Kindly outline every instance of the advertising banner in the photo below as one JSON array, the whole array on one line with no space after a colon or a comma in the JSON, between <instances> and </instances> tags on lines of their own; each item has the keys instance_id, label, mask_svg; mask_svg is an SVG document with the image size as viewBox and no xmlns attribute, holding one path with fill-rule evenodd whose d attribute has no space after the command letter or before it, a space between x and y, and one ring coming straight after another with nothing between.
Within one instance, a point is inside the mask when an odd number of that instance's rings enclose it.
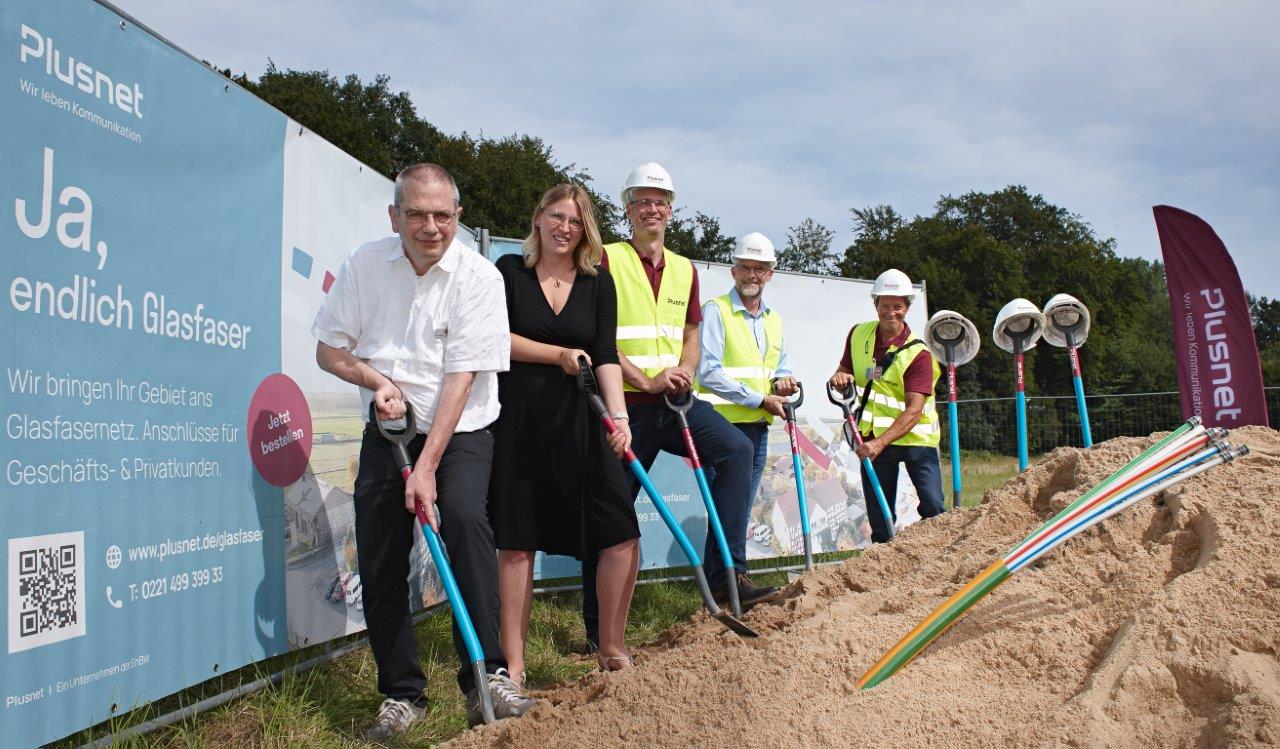
<instances>
[{"instance_id":1,"label":"advertising banner","mask_svg":"<svg viewBox=\"0 0 1280 749\"><path fill-rule=\"evenodd\" d=\"M1199 415L1207 426L1236 427L1252 424L1269 425L1259 357L1248 303L1235 265L1226 248L1211 226L1195 215L1169 206L1155 206L1153 210L1161 245L1170 300L1183 418Z\"/></svg>"},{"instance_id":2,"label":"advertising banner","mask_svg":"<svg viewBox=\"0 0 1280 749\"><path fill-rule=\"evenodd\" d=\"M309 427L286 414L297 388L270 378L281 370L279 313L283 115L95 3L12 0L0 9L1 78L0 231L0 330L4 330L4 494L2 507L5 647L0 677L0 732L7 747L38 744L285 648L282 489L304 464Z\"/></svg>"}]
</instances>

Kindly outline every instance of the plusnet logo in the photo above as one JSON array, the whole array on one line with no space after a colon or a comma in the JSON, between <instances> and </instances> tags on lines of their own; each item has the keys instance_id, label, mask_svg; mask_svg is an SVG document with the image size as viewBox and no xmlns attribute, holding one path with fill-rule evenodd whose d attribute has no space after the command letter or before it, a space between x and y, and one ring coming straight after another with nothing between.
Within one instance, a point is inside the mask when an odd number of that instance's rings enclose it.
<instances>
[{"instance_id":1,"label":"plusnet logo","mask_svg":"<svg viewBox=\"0 0 1280 749\"><path fill-rule=\"evenodd\" d=\"M143 117L140 106L144 96L138 83L114 82L109 75L70 55L64 55L64 51L56 47L53 38L45 36L23 23L20 30L21 34L19 55L21 64L30 61L43 61L46 75L53 76L64 83L113 104L120 109L139 118Z\"/></svg>"}]
</instances>

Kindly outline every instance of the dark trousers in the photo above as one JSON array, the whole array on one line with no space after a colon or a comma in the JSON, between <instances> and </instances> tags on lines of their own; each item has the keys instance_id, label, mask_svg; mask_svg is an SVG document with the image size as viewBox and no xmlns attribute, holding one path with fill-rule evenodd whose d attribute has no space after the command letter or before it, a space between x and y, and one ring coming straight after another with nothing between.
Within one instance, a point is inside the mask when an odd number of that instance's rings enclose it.
<instances>
[{"instance_id":1,"label":"dark trousers","mask_svg":"<svg viewBox=\"0 0 1280 749\"><path fill-rule=\"evenodd\" d=\"M754 504L767 459L769 424L761 422L756 423L738 423L734 424L748 439L751 443L753 448L751 473L749 490L750 502ZM748 505L748 514L751 509Z\"/></svg>"},{"instance_id":2,"label":"dark trousers","mask_svg":"<svg viewBox=\"0 0 1280 749\"><path fill-rule=\"evenodd\" d=\"M727 540L734 569L746 571L746 530L753 497L750 492L753 446L744 434L703 401L695 401L687 416L696 449L704 466L714 469L714 480L708 475L712 497ZM661 451L687 458L686 451L677 415L664 404L642 404L629 406L633 451L647 472ZM588 636L598 643L598 604L595 587L597 555L586 555L583 561L583 614ZM715 538L709 527L702 561L712 589L726 585L727 576ZM632 476L629 490L633 499L640 490L639 482Z\"/></svg>"},{"instance_id":3,"label":"dark trousers","mask_svg":"<svg viewBox=\"0 0 1280 749\"><path fill-rule=\"evenodd\" d=\"M355 517L357 550L368 636L378 670L378 690L388 698L410 701L422 698L427 682L420 665L410 608L408 579L417 518L404 507L404 483L390 444L372 427L366 427L362 442L359 473L355 485ZM440 533L454 574L484 652L489 673L506 666L498 640L497 555L487 513L487 497L493 446L491 430L453 434L436 471ZM461 664L457 681L464 694L475 687L468 654L455 620L452 639ZM421 435L409 445L409 456L416 461L426 441Z\"/></svg>"},{"instance_id":4,"label":"dark trousers","mask_svg":"<svg viewBox=\"0 0 1280 749\"><path fill-rule=\"evenodd\" d=\"M919 499L919 513L923 519L943 514L945 508L942 489L938 450L932 447L888 445L872 463L890 510L896 520L896 497L899 472L898 465L904 463ZM868 517L872 530L872 542L883 543L890 539L888 527L884 520L870 482L865 471L860 471Z\"/></svg>"}]
</instances>

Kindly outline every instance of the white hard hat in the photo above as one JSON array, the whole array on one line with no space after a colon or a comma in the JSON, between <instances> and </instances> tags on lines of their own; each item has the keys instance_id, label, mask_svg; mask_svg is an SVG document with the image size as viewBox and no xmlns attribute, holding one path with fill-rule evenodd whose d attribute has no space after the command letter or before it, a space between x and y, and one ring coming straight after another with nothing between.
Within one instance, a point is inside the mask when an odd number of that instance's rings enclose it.
<instances>
[{"instance_id":1,"label":"white hard hat","mask_svg":"<svg viewBox=\"0 0 1280 749\"><path fill-rule=\"evenodd\" d=\"M913 301L917 293L908 276L900 270L890 269L881 274L875 281L871 293L873 300L882 295L903 297L909 301Z\"/></svg>"},{"instance_id":2,"label":"white hard hat","mask_svg":"<svg viewBox=\"0 0 1280 749\"><path fill-rule=\"evenodd\" d=\"M651 188L663 190L669 193L673 202L675 197L674 185L670 175L663 167L655 162L646 162L634 168L629 175L620 194L624 204L627 199L627 191L633 188Z\"/></svg>"},{"instance_id":3,"label":"white hard hat","mask_svg":"<svg viewBox=\"0 0 1280 749\"><path fill-rule=\"evenodd\" d=\"M732 254L733 259L753 260L772 264L776 264L776 254L774 245L764 234L757 232L751 232L739 238Z\"/></svg>"},{"instance_id":4,"label":"white hard hat","mask_svg":"<svg viewBox=\"0 0 1280 749\"><path fill-rule=\"evenodd\" d=\"M1059 347L1067 347L1067 334L1071 334L1072 345L1078 346L1084 343L1090 329L1090 314L1087 308L1076 298L1068 294L1060 293L1051 298L1044 307L1045 327L1043 337L1049 344Z\"/></svg>"},{"instance_id":5,"label":"white hard hat","mask_svg":"<svg viewBox=\"0 0 1280 749\"><path fill-rule=\"evenodd\" d=\"M1023 298L1017 298L1005 305L998 313L993 331L993 339L998 347L1008 352L1014 352L1014 336L1026 336L1022 344L1022 350L1027 351L1034 347L1043 333L1044 327L1043 314L1033 303Z\"/></svg>"},{"instance_id":6,"label":"white hard hat","mask_svg":"<svg viewBox=\"0 0 1280 749\"><path fill-rule=\"evenodd\" d=\"M925 326L923 338L936 359L943 364L961 365L973 361L980 347L980 338L975 325L969 320L958 313L950 310L940 310L931 317ZM947 347L952 349L955 361L949 361Z\"/></svg>"}]
</instances>

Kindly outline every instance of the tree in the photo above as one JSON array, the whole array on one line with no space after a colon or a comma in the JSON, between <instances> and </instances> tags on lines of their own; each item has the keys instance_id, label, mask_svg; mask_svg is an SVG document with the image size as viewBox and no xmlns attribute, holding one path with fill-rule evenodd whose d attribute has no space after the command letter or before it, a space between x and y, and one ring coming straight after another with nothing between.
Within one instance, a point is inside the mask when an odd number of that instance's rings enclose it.
<instances>
[{"instance_id":1,"label":"tree","mask_svg":"<svg viewBox=\"0 0 1280 749\"><path fill-rule=\"evenodd\" d=\"M886 205L852 209L855 237L840 265L843 275L871 279L892 266L905 272L914 280L926 280L930 309L954 309L974 321L984 338L976 362L958 370L962 390L970 397L1005 396L1012 392L1013 358L990 343L989 332L1000 307L1019 296L1041 305L1055 293L1065 292L1077 297L1091 310L1092 326L1087 345L1080 349L1090 393L1115 393L1173 389L1176 385L1168 302L1162 265L1144 260L1117 258L1113 240L1099 238L1081 218L1016 185L993 193L970 192L958 197L941 196L932 215L906 220ZM1028 356L1027 387L1029 393L1067 394L1072 390L1070 370L1063 355L1044 344Z\"/></svg>"},{"instance_id":2,"label":"tree","mask_svg":"<svg viewBox=\"0 0 1280 749\"><path fill-rule=\"evenodd\" d=\"M1249 293L1248 298L1253 324L1254 333L1260 357L1264 383L1280 384L1280 299L1270 299L1266 297L1255 297Z\"/></svg>"},{"instance_id":3,"label":"tree","mask_svg":"<svg viewBox=\"0 0 1280 749\"><path fill-rule=\"evenodd\" d=\"M690 219L680 217L677 212L672 217L665 234L665 243L667 248L695 261L730 263L734 240L722 233L719 220L699 211Z\"/></svg>"},{"instance_id":4,"label":"tree","mask_svg":"<svg viewBox=\"0 0 1280 749\"><path fill-rule=\"evenodd\" d=\"M835 233L820 223L811 218L806 218L799 224L789 228L787 234L787 243L779 254L777 266L779 270L825 275L838 275L837 257L831 252L831 243Z\"/></svg>"},{"instance_id":5,"label":"tree","mask_svg":"<svg viewBox=\"0 0 1280 749\"><path fill-rule=\"evenodd\" d=\"M618 240L619 209L611 200L590 188L592 178L586 170L556 163L551 147L535 136L515 134L497 139L469 135L449 136L419 116L407 92L392 92L388 76L378 75L370 84L351 74L340 80L325 71L281 71L272 63L257 81L223 71L225 75L384 176L392 179L403 167L424 161L439 164L455 176L465 209L463 219L468 226L488 228L495 236L523 237L528 232L531 215L543 191L561 182L575 182L587 188L596 206L602 237L606 242Z\"/></svg>"}]
</instances>

